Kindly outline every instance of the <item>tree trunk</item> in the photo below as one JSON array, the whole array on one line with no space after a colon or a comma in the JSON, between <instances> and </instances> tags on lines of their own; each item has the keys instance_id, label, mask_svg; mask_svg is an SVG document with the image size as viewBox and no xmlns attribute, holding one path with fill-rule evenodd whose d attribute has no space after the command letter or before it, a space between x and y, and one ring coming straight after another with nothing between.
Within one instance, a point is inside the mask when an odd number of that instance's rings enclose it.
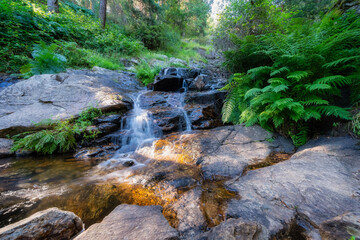
<instances>
[{"instance_id":1,"label":"tree trunk","mask_svg":"<svg viewBox=\"0 0 360 240\"><path fill-rule=\"evenodd\" d=\"M59 5L58 0L47 0L48 11L51 12L59 13Z\"/></svg>"},{"instance_id":2,"label":"tree trunk","mask_svg":"<svg viewBox=\"0 0 360 240\"><path fill-rule=\"evenodd\" d=\"M99 15L101 20L101 24L104 29L106 25L106 14L107 4L107 0L100 0L100 6Z\"/></svg>"}]
</instances>

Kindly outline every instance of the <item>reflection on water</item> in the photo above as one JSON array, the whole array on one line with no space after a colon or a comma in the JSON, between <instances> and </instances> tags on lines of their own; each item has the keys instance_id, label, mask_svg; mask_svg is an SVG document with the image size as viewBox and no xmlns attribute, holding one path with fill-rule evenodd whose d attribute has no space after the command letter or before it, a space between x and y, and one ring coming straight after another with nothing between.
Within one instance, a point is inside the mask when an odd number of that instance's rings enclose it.
<instances>
[{"instance_id":1,"label":"reflection on water","mask_svg":"<svg viewBox=\"0 0 360 240\"><path fill-rule=\"evenodd\" d=\"M29 211L37 207L42 200L51 196L61 195L70 190L69 186L76 185L84 184L86 172L98 164L98 160L94 159L90 160L81 160L73 158L72 155L39 156L33 156L18 158L12 158L0 159L0 226L4 226L28 215Z\"/></svg>"}]
</instances>

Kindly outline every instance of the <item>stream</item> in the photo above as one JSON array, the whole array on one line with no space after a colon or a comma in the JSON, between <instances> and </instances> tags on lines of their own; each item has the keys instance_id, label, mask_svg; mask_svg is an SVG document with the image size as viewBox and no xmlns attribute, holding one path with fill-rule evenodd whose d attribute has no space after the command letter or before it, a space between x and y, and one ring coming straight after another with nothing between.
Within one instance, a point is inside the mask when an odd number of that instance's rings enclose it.
<instances>
[{"instance_id":1,"label":"stream","mask_svg":"<svg viewBox=\"0 0 360 240\"><path fill-rule=\"evenodd\" d=\"M225 189L222 183L224 179L217 181L205 181L202 176L201 169L196 165L197 151L192 150L197 147L190 144L192 138L196 137L196 131L192 130L191 120L185 107L185 100L187 96L187 86L185 80L182 87L178 92L166 93L166 99L165 103L172 111L179 112L178 123L178 133L167 134L162 131L154 117L152 112L142 107L152 93L158 94L150 90L143 90L131 96L134 108L123 116L120 129L112 135L112 143L120 147L113 154L100 157L78 158L72 153L47 156L37 156L15 157L0 159L0 228L29 216L39 211L52 207L56 207L73 212L79 216L85 224L86 228L95 223L99 222L117 206L123 203L141 205L162 205L164 215L172 227L177 227L178 223L177 214L172 206L184 192L199 186L202 190L201 199L201 209L209 227L218 225L223 219L222 213L228 200L237 196L235 192Z\"/></svg>"}]
</instances>

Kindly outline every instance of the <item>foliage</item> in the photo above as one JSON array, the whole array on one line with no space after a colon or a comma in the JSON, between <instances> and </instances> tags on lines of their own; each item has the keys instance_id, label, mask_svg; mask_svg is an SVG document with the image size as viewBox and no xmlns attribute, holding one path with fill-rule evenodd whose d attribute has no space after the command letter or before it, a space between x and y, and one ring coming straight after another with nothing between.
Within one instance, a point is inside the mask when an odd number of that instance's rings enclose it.
<instances>
[{"instance_id":1,"label":"foliage","mask_svg":"<svg viewBox=\"0 0 360 240\"><path fill-rule=\"evenodd\" d=\"M31 62L30 56L33 51L33 45L42 41L50 45L57 40L64 43L68 42L72 42L76 43L77 47L83 49L84 51L74 51L76 56L82 53L82 61L83 65L93 65L95 60L91 63L84 63L84 59L88 57L84 50L92 56L100 56L114 63L111 59L124 55L135 55L140 53L144 48L141 42L125 35L121 27L115 24L109 24L106 29L102 29L93 14L87 9L65 1L60 5L60 14L51 14L46 12L46 5L44 5L27 0L0 0L0 45L2 46L0 50L0 72L18 72L21 67ZM73 48L68 48L67 54L61 54L68 58L72 55Z\"/></svg>"},{"instance_id":2,"label":"foliage","mask_svg":"<svg viewBox=\"0 0 360 240\"><path fill-rule=\"evenodd\" d=\"M360 113L358 113L353 117L352 126L352 130L355 135L360 138Z\"/></svg>"},{"instance_id":3,"label":"foliage","mask_svg":"<svg viewBox=\"0 0 360 240\"><path fill-rule=\"evenodd\" d=\"M136 77L141 80L142 83L146 86L154 81L156 75L158 75L161 70L161 66L157 66L153 68L146 62L143 61L136 69Z\"/></svg>"},{"instance_id":4,"label":"foliage","mask_svg":"<svg viewBox=\"0 0 360 240\"><path fill-rule=\"evenodd\" d=\"M26 132L13 136L14 144L11 151L24 150L28 150L33 151L44 154L51 154L55 152L65 152L74 149L76 146L76 136L81 135L85 138L95 138L98 132L94 131L87 131L86 128L92 124L92 120L97 117L102 115L102 111L93 107L90 107L85 110L79 114L79 116L75 121L71 120L63 121L50 121L44 122L37 124L43 126L45 125L51 129L44 130L37 132Z\"/></svg>"},{"instance_id":5,"label":"foliage","mask_svg":"<svg viewBox=\"0 0 360 240\"><path fill-rule=\"evenodd\" d=\"M47 46L45 42L40 41L40 43L34 45L34 49L32 53L33 58L28 65L25 65L22 69L22 73L28 76L39 74L49 74L58 73L65 70L66 58L62 55L55 52L58 47L55 43Z\"/></svg>"},{"instance_id":6,"label":"foliage","mask_svg":"<svg viewBox=\"0 0 360 240\"><path fill-rule=\"evenodd\" d=\"M230 91L223 109L223 120L227 122L242 123L248 125L259 124L263 127L270 130L277 130L293 139L295 145L300 146L306 142L310 128L313 122L322 120L328 117L350 120L351 116L347 109L337 106L338 102L342 99L341 90L345 87L351 86L359 77L358 71L360 63L360 20L357 16L352 14L338 15L333 12L325 16L321 22L294 25L284 33L276 32L259 35L250 35L242 38L234 37L234 42L236 49L226 53L228 67L232 70L238 72L224 89Z\"/></svg>"}]
</instances>

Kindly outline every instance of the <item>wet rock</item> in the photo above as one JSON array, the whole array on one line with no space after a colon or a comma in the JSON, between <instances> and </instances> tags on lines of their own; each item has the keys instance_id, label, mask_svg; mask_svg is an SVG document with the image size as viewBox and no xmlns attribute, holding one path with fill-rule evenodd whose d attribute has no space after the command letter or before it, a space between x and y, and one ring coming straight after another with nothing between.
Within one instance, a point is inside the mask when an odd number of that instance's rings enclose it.
<instances>
[{"instance_id":1,"label":"wet rock","mask_svg":"<svg viewBox=\"0 0 360 240\"><path fill-rule=\"evenodd\" d=\"M211 87L207 86L209 81L210 81L210 77L209 76L204 74L201 74L197 76L196 77L191 83L189 86L189 89L192 90L200 91L205 90L209 90L210 88Z\"/></svg>"},{"instance_id":2,"label":"wet rock","mask_svg":"<svg viewBox=\"0 0 360 240\"><path fill-rule=\"evenodd\" d=\"M321 222L320 229L320 233L323 240L349 239L352 237L350 236L360 237L360 212L350 212L333 218L322 223Z\"/></svg>"},{"instance_id":3,"label":"wet rock","mask_svg":"<svg viewBox=\"0 0 360 240\"><path fill-rule=\"evenodd\" d=\"M182 177L184 178L179 178L169 181L169 184L173 186L177 189L187 189L195 185L196 185L197 181L194 179L190 177Z\"/></svg>"},{"instance_id":4,"label":"wet rock","mask_svg":"<svg viewBox=\"0 0 360 240\"><path fill-rule=\"evenodd\" d=\"M188 77L192 79L194 79L198 76L200 75L201 71L201 69L194 68L196 69L191 69L189 74Z\"/></svg>"},{"instance_id":5,"label":"wet rock","mask_svg":"<svg viewBox=\"0 0 360 240\"><path fill-rule=\"evenodd\" d=\"M171 227L161 212L162 208L159 206L142 206L122 204L117 207L100 223L93 225L79 236L74 239L79 240L83 240L100 239L105 240L114 239L125 239L130 240L145 239L172 240L178 239L178 232Z\"/></svg>"},{"instance_id":6,"label":"wet rock","mask_svg":"<svg viewBox=\"0 0 360 240\"><path fill-rule=\"evenodd\" d=\"M126 160L122 162L122 165L126 167L130 167L134 165L135 165L135 164L134 160Z\"/></svg>"},{"instance_id":7,"label":"wet rock","mask_svg":"<svg viewBox=\"0 0 360 240\"><path fill-rule=\"evenodd\" d=\"M8 87L0 92L0 137L4 137L8 134L13 135L17 133L34 129L32 124L48 118L57 119L66 119L76 115L89 106L96 106L106 112L126 110L130 107L130 98L127 96L132 92L137 91L141 86L135 78L126 74L99 68L94 68L94 70L69 70L65 73L61 73L56 75L49 74L37 75Z\"/></svg>"},{"instance_id":8,"label":"wet rock","mask_svg":"<svg viewBox=\"0 0 360 240\"><path fill-rule=\"evenodd\" d=\"M105 123L101 123L97 125L97 129L100 131L102 135L104 135L112 133L118 129L119 128L119 124L114 123L110 122L103 122Z\"/></svg>"},{"instance_id":9,"label":"wet rock","mask_svg":"<svg viewBox=\"0 0 360 240\"><path fill-rule=\"evenodd\" d=\"M264 239L259 237L261 230L261 226L255 222L245 222L241 220L237 219L229 219L214 228L209 231L197 237L196 239L207 240L241 240L257 240Z\"/></svg>"},{"instance_id":10,"label":"wet rock","mask_svg":"<svg viewBox=\"0 0 360 240\"><path fill-rule=\"evenodd\" d=\"M181 88L183 87L183 83L184 79L188 78L189 74L189 70L184 68L164 68L166 69L162 69L158 76L157 75L154 82L152 85L154 91L177 91Z\"/></svg>"},{"instance_id":11,"label":"wet rock","mask_svg":"<svg viewBox=\"0 0 360 240\"><path fill-rule=\"evenodd\" d=\"M201 105L196 104L192 105L187 105L185 106L185 110L186 110L192 125L192 129L208 129L218 127L223 125L223 124L221 120L221 109L217 108L216 106L212 104L206 105Z\"/></svg>"},{"instance_id":12,"label":"wet rock","mask_svg":"<svg viewBox=\"0 0 360 240\"><path fill-rule=\"evenodd\" d=\"M185 101L188 104L212 104L220 108L221 108L226 95L226 91L208 91L204 92L188 92L186 96Z\"/></svg>"},{"instance_id":13,"label":"wet rock","mask_svg":"<svg viewBox=\"0 0 360 240\"><path fill-rule=\"evenodd\" d=\"M183 85L183 81L184 79L182 77L169 75L170 76L165 75L167 76L161 76L155 79L155 80L152 86L154 91L176 91L180 89Z\"/></svg>"},{"instance_id":14,"label":"wet rock","mask_svg":"<svg viewBox=\"0 0 360 240\"><path fill-rule=\"evenodd\" d=\"M208 132L204 132L205 136L200 137L204 153L202 157L198 159L198 163L201 167L204 173L204 177L207 179L211 179L216 176L227 177L232 177L241 176L245 168L256 161L256 159L264 159L272 152L284 152L289 149L289 144L294 150L294 147L289 140L280 141L271 133L258 126L247 127L240 125L235 126L227 126L214 129Z\"/></svg>"},{"instance_id":15,"label":"wet rock","mask_svg":"<svg viewBox=\"0 0 360 240\"><path fill-rule=\"evenodd\" d=\"M11 152L11 148L13 144L13 141L9 139L1 138L0 139L0 158L4 158L14 155L14 154L15 153Z\"/></svg>"},{"instance_id":16,"label":"wet rock","mask_svg":"<svg viewBox=\"0 0 360 240\"><path fill-rule=\"evenodd\" d=\"M182 239L197 239L194 237L201 233L206 226L206 222L200 208L200 203L201 189L202 188L198 187L184 193L176 202L173 207L173 208L177 214L177 216L179 223L177 228L180 233Z\"/></svg>"},{"instance_id":17,"label":"wet rock","mask_svg":"<svg viewBox=\"0 0 360 240\"><path fill-rule=\"evenodd\" d=\"M83 224L80 218L73 213L66 211L62 211L57 208L51 208L46 210L36 213L29 217L25 219L0 229L0 238L5 240L7 239L11 240L20 239L70 239L80 232L83 228Z\"/></svg>"},{"instance_id":18,"label":"wet rock","mask_svg":"<svg viewBox=\"0 0 360 240\"><path fill-rule=\"evenodd\" d=\"M195 93L193 92L189 92L186 97L185 102L186 102L185 109L187 112L190 120L192 124L193 129L206 129L218 127L222 125L221 116L221 111L225 94L224 92L216 91L209 91L207 92L199 92Z\"/></svg>"},{"instance_id":19,"label":"wet rock","mask_svg":"<svg viewBox=\"0 0 360 240\"><path fill-rule=\"evenodd\" d=\"M185 128L185 125L184 114L176 108L151 108L149 110L152 115L157 126L161 129L163 133L167 133L177 131Z\"/></svg>"},{"instance_id":20,"label":"wet rock","mask_svg":"<svg viewBox=\"0 0 360 240\"><path fill-rule=\"evenodd\" d=\"M304 146L288 160L272 166L255 170L240 178L228 181L228 186L241 194L241 200L231 200L226 211L226 217L231 218L236 218L246 221L254 221L263 226L262 239L267 239L280 233L289 230L296 216L300 216L306 221L317 228L323 223L323 234L326 235L327 227L333 221L343 222L343 227L338 230L347 236L344 229L354 228L353 222L348 220L343 216L324 224L327 220L348 212L357 212L360 208L360 197L359 193L360 179L360 163L358 159L360 152L360 147L356 145L357 141L349 137L330 138L324 137L310 142ZM257 147L253 145L254 152L259 151ZM228 138L236 141L237 136ZM262 137L264 133L258 135L258 140ZM351 218L349 214L347 219Z\"/></svg>"},{"instance_id":21,"label":"wet rock","mask_svg":"<svg viewBox=\"0 0 360 240\"><path fill-rule=\"evenodd\" d=\"M94 119L94 124L109 123L111 123L120 124L120 123L122 116L121 114L111 114L113 115L103 116L99 117Z\"/></svg>"},{"instance_id":22,"label":"wet rock","mask_svg":"<svg viewBox=\"0 0 360 240\"><path fill-rule=\"evenodd\" d=\"M104 151L105 150L99 147L90 147L85 149L84 149L77 152L74 156L76 158L83 158L98 157L102 155L103 155Z\"/></svg>"}]
</instances>

